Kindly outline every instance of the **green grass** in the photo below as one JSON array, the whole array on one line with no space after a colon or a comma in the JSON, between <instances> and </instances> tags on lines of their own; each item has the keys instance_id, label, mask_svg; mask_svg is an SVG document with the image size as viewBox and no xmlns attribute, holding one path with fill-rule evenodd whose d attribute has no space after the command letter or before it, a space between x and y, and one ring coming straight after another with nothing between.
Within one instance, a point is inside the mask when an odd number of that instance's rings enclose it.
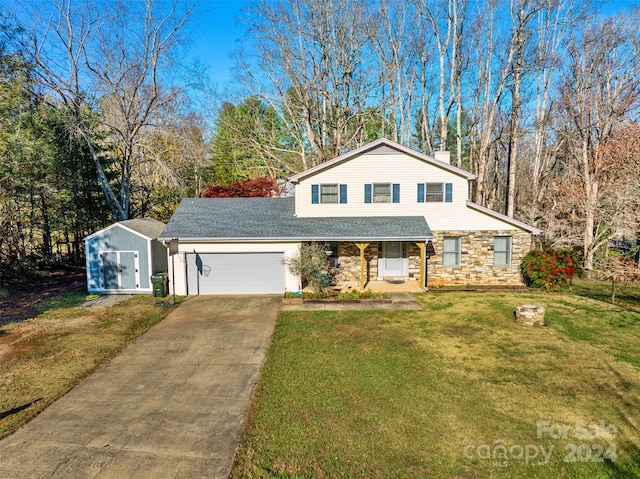
<instances>
[{"instance_id":1,"label":"green grass","mask_svg":"<svg viewBox=\"0 0 640 479\"><path fill-rule=\"evenodd\" d=\"M583 280L574 280L572 286L573 294L611 303L611 283L605 281ZM616 283L615 288L615 304L634 309L640 313L640 284L631 282L630 283ZM568 293L568 286L564 286L563 290Z\"/></svg>"},{"instance_id":2,"label":"green grass","mask_svg":"<svg viewBox=\"0 0 640 479\"><path fill-rule=\"evenodd\" d=\"M421 295L424 311L368 312L345 311L287 312L279 317L231 476L249 478L269 477L456 478L555 478L560 477L593 478L640 477L640 437L639 426L640 396L640 314L572 294L450 293ZM513 323L514 306L525 303L541 304L546 307L548 327L529 328ZM539 458L484 458L485 448L503 444L517 454L519 445L539 454ZM538 437L537 421L573 426L566 438ZM581 420L586 425L615 425L619 432L614 438L603 429L590 439L575 436ZM579 461L603 453L613 444L619 457L613 461ZM543 465L541 446L551 456Z\"/></svg>"},{"instance_id":3,"label":"green grass","mask_svg":"<svg viewBox=\"0 0 640 479\"><path fill-rule=\"evenodd\" d=\"M37 304L36 309L37 307L39 313L44 313L48 311L53 311L63 309L71 308L78 306L86 301L91 297L95 297L95 295L87 295L86 291L82 288L73 290L45 299Z\"/></svg>"}]
</instances>

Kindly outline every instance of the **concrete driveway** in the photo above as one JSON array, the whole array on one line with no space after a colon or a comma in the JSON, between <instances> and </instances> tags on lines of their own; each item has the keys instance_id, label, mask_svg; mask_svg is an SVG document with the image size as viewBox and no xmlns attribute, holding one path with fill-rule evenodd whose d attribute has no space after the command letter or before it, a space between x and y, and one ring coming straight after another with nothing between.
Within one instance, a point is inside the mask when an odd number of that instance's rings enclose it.
<instances>
[{"instance_id":1,"label":"concrete driveway","mask_svg":"<svg viewBox=\"0 0 640 479\"><path fill-rule=\"evenodd\" d=\"M199 296L190 298L112 361L76 387L16 433L0 442L0 477L5 478L226 478L234 454L252 390L257 380L281 302L280 296Z\"/></svg>"}]
</instances>

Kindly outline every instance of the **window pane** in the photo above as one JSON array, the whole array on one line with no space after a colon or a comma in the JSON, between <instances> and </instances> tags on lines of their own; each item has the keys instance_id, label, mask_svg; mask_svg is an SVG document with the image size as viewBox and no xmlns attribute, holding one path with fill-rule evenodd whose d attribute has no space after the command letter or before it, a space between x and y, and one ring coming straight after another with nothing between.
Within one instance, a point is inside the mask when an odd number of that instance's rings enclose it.
<instances>
[{"instance_id":1,"label":"window pane","mask_svg":"<svg viewBox=\"0 0 640 479\"><path fill-rule=\"evenodd\" d=\"M460 238L443 238L443 266L450 267L459 266L460 260Z\"/></svg>"},{"instance_id":2,"label":"window pane","mask_svg":"<svg viewBox=\"0 0 640 479\"><path fill-rule=\"evenodd\" d=\"M497 252L497 250L494 254L494 264L498 266L504 266L508 265L508 253L504 252Z\"/></svg>"},{"instance_id":3,"label":"window pane","mask_svg":"<svg viewBox=\"0 0 640 479\"><path fill-rule=\"evenodd\" d=\"M338 185L321 185L321 203L338 203Z\"/></svg>"},{"instance_id":4,"label":"window pane","mask_svg":"<svg viewBox=\"0 0 640 479\"><path fill-rule=\"evenodd\" d=\"M494 265L501 266L507 266L510 264L511 244L511 237L494 237Z\"/></svg>"},{"instance_id":5,"label":"window pane","mask_svg":"<svg viewBox=\"0 0 640 479\"><path fill-rule=\"evenodd\" d=\"M444 238L443 241L443 250L446 252L457 252L458 250L458 245L459 243L458 238Z\"/></svg>"},{"instance_id":6,"label":"window pane","mask_svg":"<svg viewBox=\"0 0 640 479\"><path fill-rule=\"evenodd\" d=\"M391 201L391 184L373 184L373 201L377 203L383 202L387 203Z\"/></svg>"},{"instance_id":7,"label":"window pane","mask_svg":"<svg viewBox=\"0 0 640 479\"><path fill-rule=\"evenodd\" d=\"M426 183L426 202L443 202L443 183Z\"/></svg>"},{"instance_id":8,"label":"window pane","mask_svg":"<svg viewBox=\"0 0 640 479\"><path fill-rule=\"evenodd\" d=\"M505 237L498 237L494 238L494 247L495 251L507 251L508 249L509 238Z\"/></svg>"}]
</instances>

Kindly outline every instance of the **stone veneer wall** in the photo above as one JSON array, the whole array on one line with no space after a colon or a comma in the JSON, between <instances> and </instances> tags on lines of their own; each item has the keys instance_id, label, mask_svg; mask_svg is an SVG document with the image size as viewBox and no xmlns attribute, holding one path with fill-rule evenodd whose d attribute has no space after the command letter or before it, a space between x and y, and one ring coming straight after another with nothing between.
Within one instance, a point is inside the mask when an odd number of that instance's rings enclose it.
<instances>
[{"instance_id":1,"label":"stone veneer wall","mask_svg":"<svg viewBox=\"0 0 640 479\"><path fill-rule=\"evenodd\" d=\"M354 242L339 242L338 249L338 259L339 267L336 271L336 281L355 282L360 281L360 251ZM365 250L365 273L367 280L376 279L377 275L377 268L378 246L378 242L369 242L369 246Z\"/></svg>"},{"instance_id":2,"label":"stone veneer wall","mask_svg":"<svg viewBox=\"0 0 640 479\"><path fill-rule=\"evenodd\" d=\"M408 270L409 278L419 280L420 276L420 250L415 242L407 242Z\"/></svg>"},{"instance_id":3,"label":"stone veneer wall","mask_svg":"<svg viewBox=\"0 0 640 479\"><path fill-rule=\"evenodd\" d=\"M492 231L433 231L433 245L437 254L427 259L427 287L433 287L456 285L522 285L521 267L522 259L531 250L531 233L519 230L496 230ZM493 242L495 236L512 236L512 243L511 266L493 266ZM444 237L461 237L460 267L443 267L442 262L442 246Z\"/></svg>"}]
</instances>

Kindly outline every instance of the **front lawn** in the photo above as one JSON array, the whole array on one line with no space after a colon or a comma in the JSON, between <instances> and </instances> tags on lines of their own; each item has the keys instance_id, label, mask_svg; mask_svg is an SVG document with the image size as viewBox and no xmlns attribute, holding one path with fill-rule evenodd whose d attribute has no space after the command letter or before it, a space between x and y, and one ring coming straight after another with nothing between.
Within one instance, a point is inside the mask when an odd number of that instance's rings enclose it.
<instances>
[{"instance_id":1,"label":"front lawn","mask_svg":"<svg viewBox=\"0 0 640 479\"><path fill-rule=\"evenodd\" d=\"M369 312L342 311L288 312L280 315L231 475L236 478L280 477L443 478L529 477L544 478L597 478L640 477L640 313L573 295L494 293L422 294L423 311ZM546 306L548 327L525 327L513 323L514 306L527 302Z\"/></svg>"},{"instance_id":2,"label":"front lawn","mask_svg":"<svg viewBox=\"0 0 640 479\"><path fill-rule=\"evenodd\" d=\"M582 280L578 279L573 281L572 289L574 294L583 296L607 302L611 302L612 290L611 282L605 281ZM640 312L640 286L636 283L629 282L625 283L615 283L615 296L614 303L621 306L628 307ZM562 288L567 291L568 287Z\"/></svg>"}]
</instances>

